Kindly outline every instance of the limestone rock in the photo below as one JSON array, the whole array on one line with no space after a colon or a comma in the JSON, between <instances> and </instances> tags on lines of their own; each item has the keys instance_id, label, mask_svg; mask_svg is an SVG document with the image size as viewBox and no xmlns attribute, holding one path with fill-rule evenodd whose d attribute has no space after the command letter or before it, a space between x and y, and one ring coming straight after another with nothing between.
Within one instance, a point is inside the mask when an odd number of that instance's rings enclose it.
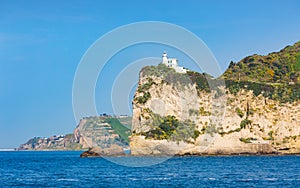
<instances>
[{"instance_id":1,"label":"limestone rock","mask_svg":"<svg viewBox=\"0 0 300 188\"><path fill-rule=\"evenodd\" d=\"M281 153L285 154L294 153L299 153L300 149L300 101L289 102L285 103L267 98L262 95L254 95L253 91L246 88L242 88L234 95L224 88L220 88L226 95L217 96L215 91L210 92L200 91L194 83L188 82L183 83L170 81L165 77L154 73L156 68L151 68L152 74L145 73L145 68L141 71L137 90L134 97L133 104L133 113L132 134L130 140L131 155L201 155L206 154L211 155L220 154L224 155L235 154L272 154ZM190 120L196 124L196 129L200 134L197 139L186 142L169 139L156 139L145 136L151 134L151 130L155 130L154 123L150 121L154 118L153 114L163 117L170 115L174 116L180 121ZM171 73L174 75L167 74L167 76L174 78L178 77L177 73Z\"/></svg>"},{"instance_id":2,"label":"limestone rock","mask_svg":"<svg viewBox=\"0 0 300 188\"><path fill-rule=\"evenodd\" d=\"M107 148L98 148L100 147L89 148L89 150L84 152L79 156L81 157L92 157L109 156L120 156L125 155L123 148L117 145L112 145L111 147Z\"/></svg>"}]
</instances>

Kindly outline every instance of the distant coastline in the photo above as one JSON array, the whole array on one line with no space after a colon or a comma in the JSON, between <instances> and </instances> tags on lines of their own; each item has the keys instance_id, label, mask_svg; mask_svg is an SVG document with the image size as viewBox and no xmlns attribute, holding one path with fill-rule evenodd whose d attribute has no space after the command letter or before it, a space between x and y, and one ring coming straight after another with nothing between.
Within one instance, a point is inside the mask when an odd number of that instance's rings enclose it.
<instances>
[{"instance_id":1,"label":"distant coastline","mask_svg":"<svg viewBox=\"0 0 300 188\"><path fill-rule=\"evenodd\" d=\"M0 152L5 151L16 151L16 148L7 148L3 149L0 149Z\"/></svg>"}]
</instances>

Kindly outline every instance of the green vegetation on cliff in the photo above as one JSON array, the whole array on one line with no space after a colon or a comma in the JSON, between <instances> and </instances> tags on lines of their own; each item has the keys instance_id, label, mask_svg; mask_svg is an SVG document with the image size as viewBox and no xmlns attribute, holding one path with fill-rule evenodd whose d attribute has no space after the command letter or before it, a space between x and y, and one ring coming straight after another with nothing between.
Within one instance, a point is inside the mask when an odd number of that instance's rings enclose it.
<instances>
[{"instance_id":1,"label":"green vegetation on cliff","mask_svg":"<svg viewBox=\"0 0 300 188\"><path fill-rule=\"evenodd\" d=\"M139 134L146 136L146 139L151 139L149 138L160 140L166 139L167 140L177 141L192 142L196 140L196 138L200 135L200 131L196 130L196 126L194 122L185 120L187 121L182 122L178 120L175 116L167 115L169 116L162 117L157 114L150 112L151 117L149 123L149 125L153 128L147 132L143 132Z\"/></svg>"},{"instance_id":2,"label":"green vegetation on cliff","mask_svg":"<svg viewBox=\"0 0 300 188\"><path fill-rule=\"evenodd\" d=\"M196 84L196 87L198 91L203 91L210 92L210 87L208 81L209 78L211 80L212 77L209 75L204 73L200 73L191 71L188 71L187 73L191 81L191 82Z\"/></svg>"},{"instance_id":3,"label":"green vegetation on cliff","mask_svg":"<svg viewBox=\"0 0 300 188\"><path fill-rule=\"evenodd\" d=\"M255 96L262 94L265 97L283 102L292 102L300 99L300 41L291 46L287 46L279 52L274 52L267 55L266 56L256 55L249 56L236 63L231 62L228 69L225 72L222 77L225 81L227 87L231 93L235 94L241 89L252 90Z\"/></svg>"},{"instance_id":4,"label":"green vegetation on cliff","mask_svg":"<svg viewBox=\"0 0 300 188\"><path fill-rule=\"evenodd\" d=\"M277 100L281 102L292 102L300 99L300 84L277 84L263 83L248 81L225 80L226 88L233 94L237 94L241 89L248 90L252 90L254 95L257 96L261 94L265 97L267 97L271 99Z\"/></svg>"},{"instance_id":5,"label":"green vegetation on cliff","mask_svg":"<svg viewBox=\"0 0 300 188\"><path fill-rule=\"evenodd\" d=\"M256 55L249 56L236 63L231 62L228 69L225 72L223 76L225 80L248 81L270 84L271 83L276 83L287 84L292 82L296 84L300 84L300 41L291 46L287 46L279 52L274 52L267 55L266 56Z\"/></svg>"},{"instance_id":6,"label":"green vegetation on cliff","mask_svg":"<svg viewBox=\"0 0 300 188\"><path fill-rule=\"evenodd\" d=\"M139 86L137 90L138 93L143 93L143 95L139 96L134 99L137 103L141 104L145 104L151 97L151 95L149 91L148 91L151 87L152 85L156 85L158 84L154 82L152 78L148 77L147 80L147 82L142 85Z\"/></svg>"}]
</instances>

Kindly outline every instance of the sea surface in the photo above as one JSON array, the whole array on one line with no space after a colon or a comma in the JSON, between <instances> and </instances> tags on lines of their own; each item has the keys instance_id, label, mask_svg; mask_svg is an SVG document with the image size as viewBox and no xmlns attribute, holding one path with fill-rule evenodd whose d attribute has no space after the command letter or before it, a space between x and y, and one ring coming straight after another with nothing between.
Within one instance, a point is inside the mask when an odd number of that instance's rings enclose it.
<instances>
[{"instance_id":1,"label":"sea surface","mask_svg":"<svg viewBox=\"0 0 300 188\"><path fill-rule=\"evenodd\" d=\"M155 165L144 167L129 167L116 164L109 161L103 158L79 158L80 152L71 152L63 151L61 152L0 152L0 187L279 187L300 187L300 156L223 156L189 157L174 157ZM139 160L151 160L151 156L147 158L139 158ZM126 157L135 160L133 157ZM156 160L154 156L153 160Z\"/></svg>"}]
</instances>

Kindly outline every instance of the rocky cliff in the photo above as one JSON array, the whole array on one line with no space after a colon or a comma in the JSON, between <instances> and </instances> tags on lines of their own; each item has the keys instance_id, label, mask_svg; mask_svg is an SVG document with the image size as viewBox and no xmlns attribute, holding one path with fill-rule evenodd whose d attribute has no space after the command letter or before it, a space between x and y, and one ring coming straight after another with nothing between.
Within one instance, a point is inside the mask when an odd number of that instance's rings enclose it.
<instances>
[{"instance_id":1,"label":"rocky cliff","mask_svg":"<svg viewBox=\"0 0 300 188\"><path fill-rule=\"evenodd\" d=\"M219 79L214 79L205 74L196 73L191 71L186 74L181 74L161 64L157 66L149 66L142 69L139 78L138 87L133 100L133 110L132 133L130 140L131 155L182 155L191 154L195 155L208 154L242 154L300 153L300 74L300 50L298 41L294 46L290 46L278 52L263 56L254 55L246 58L237 63L231 63L227 71Z\"/></svg>"},{"instance_id":2,"label":"rocky cliff","mask_svg":"<svg viewBox=\"0 0 300 188\"><path fill-rule=\"evenodd\" d=\"M50 137L46 138L47 137L35 137L30 139L25 143L19 146L18 150L80 150L85 149L78 141L74 134L68 134L66 135L54 135Z\"/></svg>"}]
</instances>

